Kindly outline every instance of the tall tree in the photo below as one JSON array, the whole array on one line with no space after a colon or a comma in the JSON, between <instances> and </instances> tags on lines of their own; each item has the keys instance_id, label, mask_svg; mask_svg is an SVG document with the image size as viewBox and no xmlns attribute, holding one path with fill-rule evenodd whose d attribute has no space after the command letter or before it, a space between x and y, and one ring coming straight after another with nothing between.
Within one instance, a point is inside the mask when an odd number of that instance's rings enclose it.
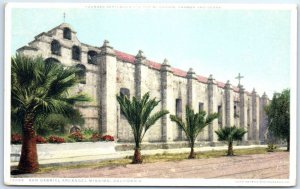
<instances>
[{"instance_id":1,"label":"tall tree","mask_svg":"<svg viewBox=\"0 0 300 189\"><path fill-rule=\"evenodd\" d=\"M132 163L137 164L142 163L142 158L140 150L141 150L141 143L143 138L145 134L155 123L159 119L163 116L169 113L167 110L162 110L150 115L154 108L158 105L160 101L158 101L154 98L150 100L150 95L148 91L148 93L144 94L141 100L139 100L135 97L132 98L132 100L128 99L126 95L117 95L117 101L119 102L121 110L131 127L133 132L135 145L133 159Z\"/></svg>"},{"instance_id":2,"label":"tall tree","mask_svg":"<svg viewBox=\"0 0 300 189\"><path fill-rule=\"evenodd\" d=\"M195 158L194 147L195 141L199 133L208 125L215 119L219 117L217 113L209 114L206 118L206 113L205 111L201 111L198 113L194 113L194 110L192 109L188 106L186 106L186 119L184 123L181 118L174 115L170 115L171 120L177 123L177 124L185 133L189 141L189 144L191 149L190 154L188 158L191 159Z\"/></svg>"},{"instance_id":3,"label":"tall tree","mask_svg":"<svg viewBox=\"0 0 300 189\"><path fill-rule=\"evenodd\" d=\"M33 58L21 55L17 55L11 58L11 97L12 117L16 117L20 120L22 127L22 133L23 137L20 161L19 162L17 173L31 173L36 172L39 168L36 144L36 139L35 124L38 118L53 113L58 113L67 116L71 115L75 112L74 105L77 102L82 102L89 101L89 99L86 95L80 94L73 96L69 95L70 89L79 82L79 81L75 74L78 72L78 69L70 67L63 67L61 64L51 63L46 64L41 57Z\"/></svg>"},{"instance_id":4,"label":"tall tree","mask_svg":"<svg viewBox=\"0 0 300 189\"><path fill-rule=\"evenodd\" d=\"M215 132L218 136L218 140L221 141L226 141L228 145L228 150L227 154L228 156L232 156L234 155L233 148L233 141L240 140L242 140L243 136L248 132L243 129L245 128L238 128L234 126L232 127L226 127L222 128Z\"/></svg>"},{"instance_id":5,"label":"tall tree","mask_svg":"<svg viewBox=\"0 0 300 189\"><path fill-rule=\"evenodd\" d=\"M285 89L280 93L275 93L273 96L272 100L268 106L267 105L265 109L268 117L268 129L274 136L279 138L280 139L286 140L287 144L287 151L289 151L290 147L290 91L289 89Z\"/></svg>"}]
</instances>

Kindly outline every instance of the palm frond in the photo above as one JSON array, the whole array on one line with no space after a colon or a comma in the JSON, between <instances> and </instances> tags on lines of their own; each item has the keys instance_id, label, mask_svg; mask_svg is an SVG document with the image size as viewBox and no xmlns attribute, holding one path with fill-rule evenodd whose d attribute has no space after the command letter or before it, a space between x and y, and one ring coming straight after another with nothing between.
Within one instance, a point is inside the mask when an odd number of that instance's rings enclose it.
<instances>
[{"instance_id":1,"label":"palm frond","mask_svg":"<svg viewBox=\"0 0 300 189\"><path fill-rule=\"evenodd\" d=\"M170 115L171 122L172 121L174 121L177 125L178 127L182 129L186 134L187 132L186 124L182 121L182 119L174 115Z\"/></svg>"},{"instance_id":2,"label":"palm frond","mask_svg":"<svg viewBox=\"0 0 300 189\"><path fill-rule=\"evenodd\" d=\"M206 118L206 112L204 111L200 111L199 113L195 113L193 109L188 106L186 106L185 122L183 122L181 118L174 116L176 115L171 115L170 117L172 121L176 122L179 127L183 130L190 142L190 143L194 143L197 137L202 130L215 119L219 116L218 115L217 113L209 114Z\"/></svg>"},{"instance_id":3,"label":"palm frond","mask_svg":"<svg viewBox=\"0 0 300 189\"><path fill-rule=\"evenodd\" d=\"M145 132L152 126L156 123L156 121L165 115L169 113L170 112L166 110L162 110L160 111L159 111L154 114L148 118L145 124Z\"/></svg>"},{"instance_id":4,"label":"palm frond","mask_svg":"<svg viewBox=\"0 0 300 189\"><path fill-rule=\"evenodd\" d=\"M235 140L242 140L243 136L248 132L243 129L245 128L238 128L234 126L232 127L226 127L222 128L214 132L217 134L219 142L220 141L226 141L231 142Z\"/></svg>"},{"instance_id":5,"label":"palm frond","mask_svg":"<svg viewBox=\"0 0 300 189\"><path fill-rule=\"evenodd\" d=\"M76 70L72 68L65 68L59 64L46 64L41 57L33 58L17 54L16 56L11 58L12 64L11 74L12 78L11 82L12 86L11 93L11 105L13 110L20 112L30 111L34 113L36 118L39 115L50 113L61 113L67 116L74 108L74 104L77 102L85 102L91 99L85 95L81 94L73 96L68 96L68 90L76 84L78 83L75 77ZM23 119L21 116L19 119Z\"/></svg>"},{"instance_id":6,"label":"palm frond","mask_svg":"<svg viewBox=\"0 0 300 189\"><path fill-rule=\"evenodd\" d=\"M133 96L131 100L126 97L127 96L121 95L117 95L116 97L119 104L121 110L131 127L133 132L134 138L136 145L140 145L139 144L142 140L144 135L157 120L163 116L168 113L168 112L164 110L162 111L157 112L152 115L151 114L160 101L158 101L154 98L150 100L150 96L149 92L144 94L142 98L140 100Z\"/></svg>"}]
</instances>

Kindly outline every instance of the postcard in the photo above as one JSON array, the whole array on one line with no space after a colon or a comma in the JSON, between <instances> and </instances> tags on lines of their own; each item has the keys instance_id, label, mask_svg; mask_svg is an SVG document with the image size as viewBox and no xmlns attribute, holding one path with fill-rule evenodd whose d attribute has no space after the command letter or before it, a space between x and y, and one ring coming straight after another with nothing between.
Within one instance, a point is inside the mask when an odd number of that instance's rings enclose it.
<instances>
[{"instance_id":1,"label":"postcard","mask_svg":"<svg viewBox=\"0 0 300 189\"><path fill-rule=\"evenodd\" d=\"M5 95L4 181L8 185L87 186L294 186L296 182L296 114L297 6L293 4L182 4L80 3L7 3L5 10Z\"/></svg>"}]
</instances>

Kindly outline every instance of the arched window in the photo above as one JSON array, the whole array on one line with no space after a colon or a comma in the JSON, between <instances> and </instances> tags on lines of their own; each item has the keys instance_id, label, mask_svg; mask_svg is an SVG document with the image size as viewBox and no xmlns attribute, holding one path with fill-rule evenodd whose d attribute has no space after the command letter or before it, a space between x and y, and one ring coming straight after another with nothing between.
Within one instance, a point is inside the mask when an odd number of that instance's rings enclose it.
<instances>
[{"instance_id":1,"label":"arched window","mask_svg":"<svg viewBox=\"0 0 300 189\"><path fill-rule=\"evenodd\" d=\"M130 96L130 92L129 89L125 88L121 88L120 91L120 96L126 96L129 100Z\"/></svg>"},{"instance_id":2,"label":"arched window","mask_svg":"<svg viewBox=\"0 0 300 189\"><path fill-rule=\"evenodd\" d=\"M88 63L91 64L96 64L97 63L96 60L97 62L96 56L97 58L97 52L93 51L88 51Z\"/></svg>"},{"instance_id":3,"label":"arched window","mask_svg":"<svg viewBox=\"0 0 300 189\"><path fill-rule=\"evenodd\" d=\"M183 99L179 98L177 99L176 100L175 104L176 106L175 108L176 112L176 116L178 117L182 117L182 100Z\"/></svg>"},{"instance_id":4,"label":"arched window","mask_svg":"<svg viewBox=\"0 0 300 189\"><path fill-rule=\"evenodd\" d=\"M121 88L120 91L120 96L123 96L121 97L126 96L129 100L130 98L130 90L127 88ZM120 112L121 118L124 118L124 114L120 108Z\"/></svg>"},{"instance_id":5,"label":"arched window","mask_svg":"<svg viewBox=\"0 0 300 189\"><path fill-rule=\"evenodd\" d=\"M198 109L199 107L199 112L202 111L204 111L204 103L203 102L199 102L198 106L199 105Z\"/></svg>"},{"instance_id":6,"label":"arched window","mask_svg":"<svg viewBox=\"0 0 300 189\"><path fill-rule=\"evenodd\" d=\"M63 38L66 39L71 40L72 38L71 30L70 29L66 27L66 28L63 29Z\"/></svg>"},{"instance_id":7,"label":"arched window","mask_svg":"<svg viewBox=\"0 0 300 189\"><path fill-rule=\"evenodd\" d=\"M72 59L76 60L80 60L81 58L81 49L77 46L73 46L72 49Z\"/></svg>"},{"instance_id":8,"label":"arched window","mask_svg":"<svg viewBox=\"0 0 300 189\"><path fill-rule=\"evenodd\" d=\"M81 64L77 64L76 67L77 69L78 67L78 70L76 74L77 78L78 77L80 81L80 83L85 84L86 84L86 68L85 66Z\"/></svg>"},{"instance_id":9,"label":"arched window","mask_svg":"<svg viewBox=\"0 0 300 189\"><path fill-rule=\"evenodd\" d=\"M47 64L55 64L56 62L56 64L60 63L60 61L54 58L50 58L52 57L46 59L43 61Z\"/></svg>"},{"instance_id":10,"label":"arched window","mask_svg":"<svg viewBox=\"0 0 300 189\"><path fill-rule=\"evenodd\" d=\"M219 127L222 127L222 107L220 104L218 107L218 113L219 117L218 115L218 121Z\"/></svg>"},{"instance_id":11,"label":"arched window","mask_svg":"<svg viewBox=\"0 0 300 189\"><path fill-rule=\"evenodd\" d=\"M239 118L239 102L238 101L234 101L234 118Z\"/></svg>"},{"instance_id":12,"label":"arched window","mask_svg":"<svg viewBox=\"0 0 300 189\"><path fill-rule=\"evenodd\" d=\"M51 42L51 53L55 55L61 55L61 46L59 42L60 41L54 40Z\"/></svg>"}]
</instances>

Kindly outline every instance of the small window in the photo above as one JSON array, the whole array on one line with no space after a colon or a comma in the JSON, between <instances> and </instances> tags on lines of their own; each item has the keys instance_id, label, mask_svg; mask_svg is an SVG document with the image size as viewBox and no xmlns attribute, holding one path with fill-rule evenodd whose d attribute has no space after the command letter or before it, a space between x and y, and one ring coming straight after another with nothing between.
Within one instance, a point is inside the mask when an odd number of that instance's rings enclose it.
<instances>
[{"instance_id":1,"label":"small window","mask_svg":"<svg viewBox=\"0 0 300 189\"><path fill-rule=\"evenodd\" d=\"M247 112L247 125L249 131L250 121L250 109L248 107Z\"/></svg>"},{"instance_id":2,"label":"small window","mask_svg":"<svg viewBox=\"0 0 300 189\"><path fill-rule=\"evenodd\" d=\"M96 64L97 62L97 58L96 60L97 54L97 52L93 51L88 51L88 63L91 64Z\"/></svg>"},{"instance_id":3,"label":"small window","mask_svg":"<svg viewBox=\"0 0 300 189\"><path fill-rule=\"evenodd\" d=\"M238 104L239 103L235 102L234 107L234 118L239 118L239 115Z\"/></svg>"},{"instance_id":4,"label":"small window","mask_svg":"<svg viewBox=\"0 0 300 189\"><path fill-rule=\"evenodd\" d=\"M120 96L123 96L121 97L126 96L129 100L130 96L130 92L129 89L125 88L121 88L120 91Z\"/></svg>"},{"instance_id":5,"label":"small window","mask_svg":"<svg viewBox=\"0 0 300 189\"><path fill-rule=\"evenodd\" d=\"M61 46L59 42L60 41L54 40L51 42L51 53L55 55L61 55Z\"/></svg>"},{"instance_id":6,"label":"small window","mask_svg":"<svg viewBox=\"0 0 300 189\"><path fill-rule=\"evenodd\" d=\"M204 103L200 102L199 105L199 112L204 110Z\"/></svg>"},{"instance_id":7,"label":"small window","mask_svg":"<svg viewBox=\"0 0 300 189\"><path fill-rule=\"evenodd\" d=\"M221 127L222 125L222 106L218 106L218 123Z\"/></svg>"},{"instance_id":8,"label":"small window","mask_svg":"<svg viewBox=\"0 0 300 189\"><path fill-rule=\"evenodd\" d=\"M176 99L176 116L178 117L182 117L182 100L180 99Z\"/></svg>"},{"instance_id":9,"label":"small window","mask_svg":"<svg viewBox=\"0 0 300 189\"><path fill-rule=\"evenodd\" d=\"M130 90L126 88L121 88L120 91L120 96L122 97L126 96L129 100L130 96ZM124 118L124 114L120 108L120 112L121 118Z\"/></svg>"},{"instance_id":10,"label":"small window","mask_svg":"<svg viewBox=\"0 0 300 189\"><path fill-rule=\"evenodd\" d=\"M72 59L75 60L80 60L81 58L81 49L77 46L73 46L72 49Z\"/></svg>"},{"instance_id":11,"label":"small window","mask_svg":"<svg viewBox=\"0 0 300 189\"><path fill-rule=\"evenodd\" d=\"M64 28L63 31L63 38L66 39L71 40L72 36L71 35L71 30L68 28Z\"/></svg>"},{"instance_id":12,"label":"small window","mask_svg":"<svg viewBox=\"0 0 300 189\"><path fill-rule=\"evenodd\" d=\"M80 82L80 83L85 84L86 84L86 68L85 66L81 64L77 64L76 67L77 69L78 67L78 73L77 71L76 76L79 78Z\"/></svg>"}]
</instances>

